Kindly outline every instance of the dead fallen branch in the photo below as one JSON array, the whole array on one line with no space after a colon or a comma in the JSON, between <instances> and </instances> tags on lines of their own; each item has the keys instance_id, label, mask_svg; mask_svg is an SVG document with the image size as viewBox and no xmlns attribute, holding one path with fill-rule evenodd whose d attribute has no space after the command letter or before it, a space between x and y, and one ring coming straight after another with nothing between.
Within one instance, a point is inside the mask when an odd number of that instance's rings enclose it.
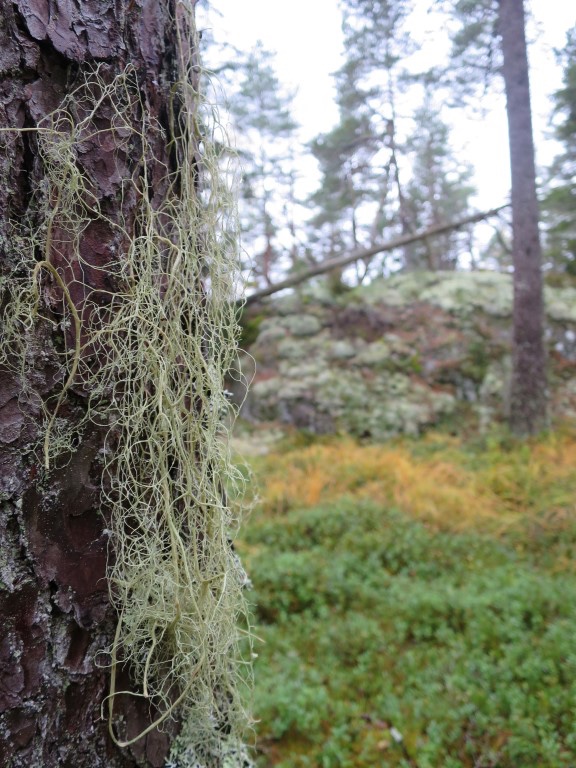
<instances>
[{"instance_id":1,"label":"dead fallen branch","mask_svg":"<svg viewBox=\"0 0 576 768\"><path fill-rule=\"evenodd\" d=\"M327 272L345 267L359 260L370 258L376 254L388 251L449 231L493 217L504 209L508 208L511 204L506 204L485 212L474 214L454 222L444 224L399 237L387 242L379 244L367 249L358 249L340 256L322 261L312 267L297 273L279 282L258 290L246 297L245 304L249 305L284 289L293 287L311 278Z\"/></svg>"}]
</instances>

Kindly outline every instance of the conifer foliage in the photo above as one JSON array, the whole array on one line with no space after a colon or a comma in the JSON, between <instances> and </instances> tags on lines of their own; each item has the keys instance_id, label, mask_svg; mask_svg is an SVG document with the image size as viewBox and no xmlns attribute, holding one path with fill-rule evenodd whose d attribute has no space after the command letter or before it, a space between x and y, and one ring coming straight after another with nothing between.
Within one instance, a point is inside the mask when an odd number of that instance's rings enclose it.
<instances>
[{"instance_id":1,"label":"conifer foliage","mask_svg":"<svg viewBox=\"0 0 576 768\"><path fill-rule=\"evenodd\" d=\"M244 246L246 253L245 266L251 273L250 280L256 284L270 285L273 275L289 267L295 257L296 245L293 219L295 170L294 153L295 138L298 126L291 113L292 94L282 87L275 70L274 55L258 42L252 51L235 64L230 92L229 107L237 138L237 146L243 169L241 192L241 218Z\"/></svg>"},{"instance_id":2,"label":"conifer foliage","mask_svg":"<svg viewBox=\"0 0 576 768\"><path fill-rule=\"evenodd\" d=\"M555 108L555 138L562 144L562 150L556 157L551 167L547 193L544 202L545 221L547 225L546 238L546 255L555 265L576 276L576 190L574 184L576 173L576 25L567 34L565 48L557 52L558 58L563 65L563 86L554 94Z\"/></svg>"}]
</instances>

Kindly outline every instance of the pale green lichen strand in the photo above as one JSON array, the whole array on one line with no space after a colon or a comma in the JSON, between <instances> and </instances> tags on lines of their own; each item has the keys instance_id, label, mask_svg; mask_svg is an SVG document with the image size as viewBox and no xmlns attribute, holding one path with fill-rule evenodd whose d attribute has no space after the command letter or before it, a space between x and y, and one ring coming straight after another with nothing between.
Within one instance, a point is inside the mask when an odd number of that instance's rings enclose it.
<instances>
[{"instance_id":1,"label":"pale green lichen strand","mask_svg":"<svg viewBox=\"0 0 576 768\"><path fill-rule=\"evenodd\" d=\"M216 108L202 100L197 88L198 64L190 56L196 45L192 3L179 3L175 23L179 47L180 78L173 88L172 150L179 161L177 171L165 171L166 192L161 203L151 203L151 165L159 166L148 138L160 132L141 101L137 72L129 69L106 85L98 68L38 128L38 142L46 176L35 200L43 223L29 234L19 269L29 274L12 292L4 343L12 348L36 334L44 302L38 286L45 276L58 282L50 258L55 248L81 262L80 245L87 224L104 217L76 158L104 103L114 111L108 136L123 147L136 137L141 150L140 172L124 185L139 200L136 223L129 229L113 222L127 246L109 268L120 286L108 304L86 306L81 314L74 305L65 283L60 279L63 338L76 340L62 356L62 389L45 404L44 462L49 466L54 457L72 449L89 421L108 422L110 431L105 452L106 503L111 512L110 591L120 619L111 652L111 691L106 701L111 735L121 745L131 744L118 729L116 714L122 712L116 684L118 666L129 661L137 696L147 697L157 714L148 731L174 715L184 723L170 760L182 766L210 768L245 764L241 742L249 719L244 708L244 687L250 684L251 643L243 591L247 578L230 544L238 525L242 476L230 461L223 415L231 410L224 391L224 377L235 365L237 328L235 303L239 275L234 196L231 186L229 143L216 120ZM85 418L72 423L58 417L71 382L88 394L88 407ZM23 343L19 363L22 380L31 389L33 356ZM43 261L35 265L34 253L41 252Z\"/></svg>"}]
</instances>

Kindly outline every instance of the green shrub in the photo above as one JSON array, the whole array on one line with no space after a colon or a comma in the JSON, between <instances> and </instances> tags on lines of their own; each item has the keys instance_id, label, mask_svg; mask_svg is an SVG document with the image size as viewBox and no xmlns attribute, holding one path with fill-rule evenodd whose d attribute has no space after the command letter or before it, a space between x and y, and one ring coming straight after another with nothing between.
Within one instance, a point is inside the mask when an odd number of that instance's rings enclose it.
<instances>
[{"instance_id":1,"label":"green shrub","mask_svg":"<svg viewBox=\"0 0 576 768\"><path fill-rule=\"evenodd\" d=\"M260 766L358 768L379 765L401 768L466 768L474 766L565 768L575 765L574 704L576 697L576 652L573 641L576 625L576 577L565 561L574 532L568 524L552 530L542 520L519 526L498 538L479 533L439 531L372 502L344 498L324 506L293 511L274 520L253 518L246 536L260 633L265 640L255 674ZM392 739L391 727L403 734L401 744Z\"/></svg>"}]
</instances>

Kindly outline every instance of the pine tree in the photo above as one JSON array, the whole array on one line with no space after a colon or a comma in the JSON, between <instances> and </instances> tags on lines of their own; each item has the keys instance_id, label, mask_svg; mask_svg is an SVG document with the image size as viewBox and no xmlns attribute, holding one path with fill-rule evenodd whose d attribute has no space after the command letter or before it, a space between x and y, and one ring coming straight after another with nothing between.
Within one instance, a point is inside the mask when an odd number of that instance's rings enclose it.
<instances>
[{"instance_id":1,"label":"pine tree","mask_svg":"<svg viewBox=\"0 0 576 768\"><path fill-rule=\"evenodd\" d=\"M221 416L227 409L223 377L235 358L237 254L232 196L221 162L226 142L206 99L195 22L195 0L141 2L119 0L58 5L22 2L0 2L0 304L2 311L0 350L0 536L2 543L0 595L0 764L12 768L151 768L166 765L209 768L246 764L235 732L245 719L234 679L245 664L235 619L242 612L241 585L245 577L228 538L238 520L227 503L234 483L225 454Z\"/></svg>"},{"instance_id":2,"label":"pine tree","mask_svg":"<svg viewBox=\"0 0 576 768\"><path fill-rule=\"evenodd\" d=\"M442 124L440 114L432 113L433 89L437 88L437 78L428 72L424 74L410 72L405 61L417 47L407 33L413 7L407 0L347 0L343 5L346 62L336 74L337 100L341 120L336 127L313 143L312 150L320 165L322 181L312 200L318 211L312 222L326 252L372 246L380 240L413 234L417 229L440 224L465 212L470 194L469 169L460 168L448 148L448 127ZM464 240L462 233L444 236L438 240L407 246L395 252L396 265L408 268L441 267L456 263L458 246ZM424 90L426 106L414 113L412 103ZM382 257L373 260L370 269L386 270Z\"/></svg>"},{"instance_id":3,"label":"pine tree","mask_svg":"<svg viewBox=\"0 0 576 768\"><path fill-rule=\"evenodd\" d=\"M404 195L400 154L397 106L397 101L403 89L403 73L402 58L410 49L409 39L403 27L412 5L404 0L369 2L365 0L347 0L344 4L343 29L347 54L345 63L336 74L337 101L340 115L339 123L332 131L313 142L312 151L319 163L322 177L320 187L311 200L319 211L311 221L317 231L324 253L374 244L379 238L410 233L413 229Z\"/></svg>"},{"instance_id":4,"label":"pine tree","mask_svg":"<svg viewBox=\"0 0 576 768\"><path fill-rule=\"evenodd\" d=\"M277 76L274 65L274 55L259 42L243 60L234 64L234 75L238 86L230 94L229 109L235 126L243 170L241 193L241 219L244 248L256 282L272 283L272 272L278 273L288 268L294 258L295 236L293 218L290 208L295 205L294 183L296 165L294 148L298 126L292 115L292 95L283 88Z\"/></svg>"},{"instance_id":5,"label":"pine tree","mask_svg":"<svg viewBox=\"0 0 576 768\"><path fill-rule=\"evenodd\" d=\"M413 153L411 177L406 187L406 202L411 220L417 229L422 230L465 217L469 211L469 199L475 190L470 182L472 175L472 167L457 160L450 147L450 130L433 104L428 92L424 103L414 114L415 131L407 142L407 149ZM471 230L463 231L456 230L411 245L411 262L432 270L456 268L463 252L470 251Z\"/></svg>"},{"instance_id":6,"label":"pine tree","mask_svg":"<svg viewBox=\"0 0 576 768\"><path fill-rule=\"evenodd\" d=\"M460 82L463 95L469 94L473 86L489 87L497 73L502 73L505 89L510 153L514 276L513 342L513 367L510 394L510 425L513 432L520 435L536 433L546 425L546 371L543 335L543 288L536 188L535 162L532 129L524 8L523 0L457 0L451 9L462 25L454 38L454 65L461 67Z\"/></svg>"},{"instance_id":7,"label":"pine tree","mask_svg":"<svg viewBox=\"0 0 576 768\"><path fill-rule=\"evenodd\" d=\"M381 183L379 170L374 161L384 138L375 129L372 110L367 102L368 94L359 83L357 69L352 62L347 62L336 75L337 95L340 117L339 123L329 132L314 140L311 145L312 154L318 162L321 174L321 182L318 190L311 196L311 202L319 209L311 222L317 233L316 240L323 240L324 250L330 252L337 249L356 248L366 238L365 225L360 223L361 211L372 200Z\"/></svg>"},{"instance_id":8,"label":"pine tree","mask_svg":"<svg viewBox=\"0 0 576 768\"><path fill-rule=\"evenodd\" d=\"M554 94L556 122L555 129L555 137L563 146L563 150L555 159L550 170L550 177L547 194L543 205L547 226L546 234L547 256L554 264L563 268L571 274L576 275L576 189L574 185L576 174L576 26L567 33L566 47L557 54L564 67L563 76L563 87Z\"/></svg>"}]
</instances>

